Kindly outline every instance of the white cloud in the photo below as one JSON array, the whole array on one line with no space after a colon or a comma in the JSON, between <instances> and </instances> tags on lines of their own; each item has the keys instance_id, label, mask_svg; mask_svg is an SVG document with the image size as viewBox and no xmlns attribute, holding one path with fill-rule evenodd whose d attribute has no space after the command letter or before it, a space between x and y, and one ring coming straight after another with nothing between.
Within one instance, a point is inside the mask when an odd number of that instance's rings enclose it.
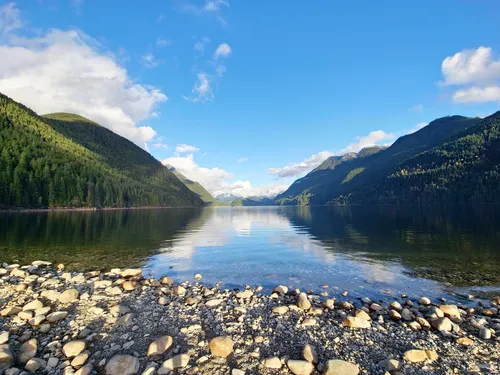
<instances>
[{"instance_id":1,"label":"white cloud","mask_svg":"<svg viewBox=\"0 0 500 375\"><path fill-rule=\"evenodd\" d=\"M492 48L482 46L476 49L466 49L452 56L446 57L442 63L442 73L445 79L443 84L448 85L456 85L484 83L490 83L500 77L500 58L495 59L492 54Z\"/></svg>"},{"instance_id":2,"label":"white cloud","mask_svg":"<svg viewBox=\"0 0 500 375\"><path fill-rule=\"evenodd\" d=\"M177 144L175 151L177 154L184 153L189 153L198 152L200 149L194 146L186 144L179 144L178 146Z\"/></svg>"},{"instance_id":3,"label":"white cloud","mask_svg":"<svg viewBox=\"0 0 500 375\"><path fill-rule=\"evenodd\" d=\"M273 197L282 192L288 187L288 185L274 184L253 187L250 181L238 181L230 182L234 175L224 170L216 167L212 168L207 168L199 166L194 159L194 154L188 154L184 156L175 156L167 158L161 162L165 165L170 165L175 167L178 171L191 180L199 182L204 187L214 196L223 194L228 195L230 194L241 197L260 196L269 197Z\"/></svg>"},{"instance_id":4,"label":"white cloud","mask_svg":"<svg viewBox=\"0 0 500 375\"><path fill-rule=\"evenodd\" d=\"M488 86L483 88L479 87L472 87L456 91L453 95L453 101L457 103L462 103L485 102L493 102L500 101L500 86Z\"/></svg>"},{"instance_id":5,"label":"white cloud","mask_svg":"<svg viewBox=\"0 0 500 375\"><path fill-rule=\"evenodd\" d=\"M248 161L248 157L240 157L242 158L238 158L237 161L239 163L240 163Z\"/></svg>"},{"instance_id":6,"label":"white cloud","mask_svg":"<svg viewBox=\"0 0 500 375\"><path fill-rule=\"evenodd\" d=\"M458 103L471 103L494 102L500 101L500 57L494 57L492 48L482 46L476 49L467 49L446 58L442 63L442 72L444 79L441 85L450 86L460 86L452 95L453 102Z\"/></svg>"},{"instance_id":7,"label":"white cloud","mask_svg":"<svg viewBox=\"0 0 500 375\"><path fill-rule=\"evenodd\" d=\"M10 2L0 6L0 34L6 34L11 32L22 27L23 25L19 9L15 7L15 2Z\"/></svg>"},{"instance_id":8,"label":"white cloud","mask_svg":"<svg viewBox=\"0 0 500 375\"><path fill-rule=\"evenodd\" d=\"M159 38L158 40L157 38L156 45L159 47L165 47L170 45L171 43L171 41L167 39L163 39Z\"/></svg>"},{"instance_id":9,"label":"white cloud","mask_svg":"<svg viewBox=\"0 0 500 375\"><path fill-rule=\"evenodd\" d=\"M41 114L53 112L71 112L84 116L141 145L154 138L156 131L148 126L137 126L138 123L151 117L157 104L167 100L167 96L154 87L134 82L129 76L127 70L118 64L114 56L107 51L103 51L100 43L77 30L63 31L54 29L37 37L29 38L13 35L0 45L0 91L31 108Z\"/></svg>"},{"instance_id":10,"label":"white cloud","mask_svg":"<svg viewBox=\"0 0 500 375\"><path fill-rule=\"evenodd\" d=\"M391 133L387 133L382 130L371 131L367 136L360 136L356 137L357 141L350 144L343 149L337 154L341 155L350 152L359 152L363 148L375 145L383 141L392 141L395 137L395 135Z\"/></svg>"},{"instance_id":11,"label":"white cloud","mask_svg":"<svg viewBox=\"0 0 500 375\"><path fill-rule=\"evenodd\" d=\"M362 136L356 137L357 141L350 144L340 151L335 153L328 151L322 151L307 158L301 162L289 164L281 168L269 168L267 172L281 178L293 177L307 173L320 165L325 160L329 157L335 155L341 155L350 152L359 152L362 148L375 145L383 141L392 140L396 137L391 133L387 133L381 130L380 130L370 132L367 136Z\"/></svg>"},{"instance_id":12,"label":"white cloud","mask_svg":"<svg viewBox=\"0 0 500 375\"><path fill-rule=\"evenodd\" d=\"M421 104L417 104L409 108L409 111L412 112L418 112L422 110L423 110L424 106Z\"/></svg>"},{"instance_id":13,"label":"white cloud","mask_svg":"<svg viewBox=\"0 0 500 375\"><path fill-rule=\"evenodd\" d=\"M190 97L186 96L183 96L184 99L189 101L196 102L205 102L214 100L214 95L211 87L208 74L204 72L198 72L197 75L197 80L194 85L193 89L191 90L194 95Z\"/></svg>"},{"instance_id":14,"label":"white cloud","mask_svg":"<svg viewBox=\"0 0 500 375\"><path fill-rule=\"evenodd\" d=\"M210 0L206 2L203 8L205 11L210 12L218 11L221 7L223 5L229 7L229 5L228 1L224 0Z\"/></svg>"},{"instance_id":15,"label":"white cloud","mask_svg":"<svg viewBox=\"0 0 500 375\"><path fill-rule=\"evenodd\" d=\"M161 142L156 142L151 144L151 147L155 149L162 149L166 150L168 149L168 145Z\"/></svg>"},{"instance_id":16,"label":"white cloud","mask_svg":"<svg viewBox=\"0 0 500 375\"><path fill-rule=\"evenodd\" d=\"M213 59L216 60L221 57L228 57L231 53L231 48L227 43L223 43L219 45L213 55Z\"/></svg>"},{"instance_id":17,"label":"white cloud","mask_svg":"<svg viewBox=\"0 0 500 375\"><path fill-rule=\"evenodd\" d=\"M293 177L310 171L320 165L326 159L334 154L328 151L321 151L298 163L291 163L281 168L269 168L267 171L268 173L276 175L280 178Z\"/></svg>"},{"instance_id":18,"label":"white cloud","mask_svg":"<svg viewBox=\"0 0 500 375\"><path fill-rule=\"evenodd\" d=\"M142 56L141 58L141 62L145 67L149 68L153 68L158 66L163 62L161 61L156 59L152 53L148 53L148 54Z\"/></svg>"},{"instance_id":19,"label":"white cloud","mask_svg":"<svg viewBox=\"0 0 500 375\"><path fill-rule=\"evenodd\" d=\"M407 134L411 134L423 128L429 124L427 122L423 122L418 124L414 127L415 128L410 129Z\"/></svg>"}]
</instances>

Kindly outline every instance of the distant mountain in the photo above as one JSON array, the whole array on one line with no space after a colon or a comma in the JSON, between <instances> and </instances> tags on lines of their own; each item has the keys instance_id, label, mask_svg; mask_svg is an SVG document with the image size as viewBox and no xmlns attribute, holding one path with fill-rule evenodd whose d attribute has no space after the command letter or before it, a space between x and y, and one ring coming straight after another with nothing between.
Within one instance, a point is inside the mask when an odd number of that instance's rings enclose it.
<instances>
[{"instance_id":1,"label":"distant mountain","mask_svg":"<svg viewBox=\"0 0 500 375\"><path fill-rule=\"evenodd\" d=\"M401 163L452 138L458 134L474 126L480 122L481 118L469 118L461 116L450 116L435 120L427 126L412 134L403 136L386 149L373 147L362 150L358 153L351 153L341 156L335 156L331 157L304 177L296 181L283 193L276 197L275 202L281 205L292 205L325 204L341 196L344 197L355 190L374 184Z\"/></svg>"},{"instance_id":2,"label":"distant mountain","mask_svg":"<svg viewBox=\"0 0 500 375\"><path fill-rule=\"evenodd\" d=\"M449 140L423 152L406 159L372 184L363 186L332 200L331 204L360 203L428 203L447 202L451 203L474 202L500 203L500 111L480 121L473 126L453 137Z\"/></svg>"},{"instance_id":3,"label":"distant mountain","mask_svg":"<svg viewBox=\"0 0 500 375\"><path fill-rule=\"evenodd\" d=\"M120 207L143 206L202 206L203 202L183 184L165 167L148 153L128 140L89 120L77 115L65 113L58 113L41 116L0 93L0 206L33 208L52 207Z\"/></svg>"},{"instance_id":4,"label":"distant mountain","mask_svg":"<svg viewBox=\"0 0 500 375\"><path fill-rule=\"evenodd\" d=\"M226 203L230 203L234 201L235 200L240 199L241 197L230 194L220 194L215 197L216 200L220 202Z\"/></svg>"},{"instance_id":5,"label":"distant mountain","mask_svg":"<svg viewBox=\"0 0 500 375\"><path fill-rule=\"evenodd\" d=\"M253 197L249 197L247 198L239 198L231 202L231 206L270 206L275 205L274 200L273 198Z\"/></svg>"},{"instance_id":6,"label":"distant mountain","mask_svg":"<svg viewBox=\"0 0 500 375\"><path fill-rule=\"evenodd\" d=\"M184 184L193 192L199 196L203 201L206 205L222 205L223 203L218 201L199 183L191 180L187 178L183 175L173 166L167 165L166 167Z\"/></svg>"}]
</instances>

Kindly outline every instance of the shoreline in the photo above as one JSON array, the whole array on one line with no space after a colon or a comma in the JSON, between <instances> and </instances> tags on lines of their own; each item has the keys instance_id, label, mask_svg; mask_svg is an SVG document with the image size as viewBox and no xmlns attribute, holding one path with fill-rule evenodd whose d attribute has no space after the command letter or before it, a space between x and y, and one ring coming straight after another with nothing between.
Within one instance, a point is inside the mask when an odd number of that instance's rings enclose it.
<instances>
[{"instance_id":1,"label":"shoreline","mask_svg":"<svg viewBox=\"0 0 500 375\"><path fill-rule=\"evenodd\" d=\"M78 207L72 208L68 207L46 208L0 208L0 214L5 213L25 213L48 212L83 212L92 211L96 212L103 211L133 210L142 210L165 209L197 209L204 208L209 206L153 206L138 206L134 207L104 207L100 208L92 207Z\"/></svg>"},{"instance_id":2,"label":"shoreline","mask_svg":"<svg viewBox=\"0 0 500 375\"><path fill-rule=\"evenodd\" d=\"M57 268L46 262L37 261L27 266L3 264L0 269L0 374L17 375L23 369L37 373L89 375L93 373L114 375L143 374L147 375L176 373L208 375L217 374L287 374L304 375L315 374L340 375L375 374L442 374L455 372L500 371L500 297L488 302L477 301L475 308L448 304L444 301L432 301L424 296L403 296L394 300L372 301L365 297L360 300L339 301L340 296L325 285L317 295L277 285L271 294L262 292L261 287L232 290L204 285L202 275L196 275L192 282L180 282L167 276L156 279L144 277L141 269L113 269L108 272L66 272L61 264Z\"/></svg>"}]
</instances>

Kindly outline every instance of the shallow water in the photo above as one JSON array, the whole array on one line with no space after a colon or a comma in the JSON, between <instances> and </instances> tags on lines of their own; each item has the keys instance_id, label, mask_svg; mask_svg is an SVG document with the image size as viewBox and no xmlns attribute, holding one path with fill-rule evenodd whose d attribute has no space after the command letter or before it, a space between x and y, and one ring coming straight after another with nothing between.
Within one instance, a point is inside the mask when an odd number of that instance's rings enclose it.
<instances>
[{"instance_id":1,"label":"shallow water","mask_svg":"<svg viewBox=\"0 0 500 375\"><path fill-rule=\"evenodd\" d=\"M178 279L192 280L194 273L202 273L203 281L211 284L221 280L228 288L259 284L269 288L279 284L319 291L323 284L329 285L330 294L339 294L346 289L352 295L380 298L405 293L411 296L428 295L432 297L443 296L454 299L471 294L479 295L500 294L500 206L480 206L420 207L416 206L354 206L350 207L271 207L137 210L72 212L14 213L0 215L0 261L27 263L39 259L62 263L73 269L108 269L116 267L139 266L155 276L168 274Z\"/></svg>"}]
</instances>

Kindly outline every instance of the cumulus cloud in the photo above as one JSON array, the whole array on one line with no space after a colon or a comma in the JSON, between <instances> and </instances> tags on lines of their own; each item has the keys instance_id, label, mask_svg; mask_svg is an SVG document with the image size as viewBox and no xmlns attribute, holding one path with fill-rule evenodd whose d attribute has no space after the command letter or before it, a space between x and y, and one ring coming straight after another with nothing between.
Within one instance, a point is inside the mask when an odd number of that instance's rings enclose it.
<instances>
[{"instance_id":1,"label":"cumulus cloud","mask_svg":"<svg viewBox=\"0 0 500 375\"><path fill-rule=\"evenodd\" d=\"M205 46L211 42L211 40L210 39L206 37L202 37L194 44L193 49L194 50L201 53L203 56L204 52Z\"/></svg>"},{"instance_id":2,"label":"cumulus cloud","mask_svg":"<svg viewBox=\"0 0 500 375\"><path fill-rule=\"evenodd\" d=\"M221 6L224 6L229 7L229 2L225 0L210 0L206 2L203 8L205 11L210 12L214 12L220 10Z\"/></svg>"},{"instance_id":3,"label":"cumulus cloud","mask_svg":"<svg viewBox=\"0 0 500 375\"><path fill-rule=\"evenodd\" d=\"M213 58L215 60L219 59L221 57L228 57L231 53L231 48L227 43L223 43L219 45L214 53Z\"/></svg>"},{"instance_id":4,"label":"cumulus cloud","mask_svg":"<svg viewBox=\"0 0 500 375\"><path fill-rule=\"evenodd\" d=\"M387 133L382 130L371 131L367 136L360 136L356 137L356 142L351 143L343 149L337 154L344 154L350 152L359 152L363 148L370 146L372 146L384 141L391 141L395 139L395 135L391 133Z\"/></svg>"},{"instance_id":5,"label":"cumulus cloud","mask_svg":"<svg viewBox=\"0 0 500 375\"><path fill-rule=\"evenodd\" d=\"M191 91L193 95L189 96L183 96L184 99L193 102L205 102L214 100L214 95L211 86L210 82L210 78L208 74L204 72L198 72L197 75L197 80L194 85Z\"/></svg>"},{"instance_id":6,"label":"cumulus cloud","mask_svg":"<svg viewBox=\"0 0 500 375\"><path fill-rule=\"evenodd\" d=\"M179 144L178 146L177 144L175 151L177 154L184 153L189 153L198 152L200 149L194 146L186 144Z\"/></svg>"},{"instance_id":7,"label":"cumulus cloud","mask_svg":"<svg viewBox=\"0 0 500 375\"><path fill-rule=\"evenodd\" d=\"M452 100L456 103L475 103L500 101L500 57L495 57L491 48L482 46L476 49L467 49L445 58L442 64L441 68L444 80L441 84L445 86L460 86L452 95Z\"/></svg>"},{"instance_id":8,"label":"cumulus cloud","mask_svg":"<svg viewBox=\"0 0 500 375\"><path fill-rule=\"evenodd\" d=\"M392 133L387 133L381 130L369 132L369 135L356 137L356 141L348 145L343 149L338 152L322 151L309 157L298 163L292 163L280 168L270 168L266 171L280 178L295 177L307 173L320 165L325 160L329 157L335 155L341 155L350 152L359 152L362 148L375 145L383 141L393 140L395 137Z\"/></svg>"},{"instance_id":9,"label":"cumulus cloud","mask_svg":"<svg viewBox=\"0 0 500 375\"><path fill-rule=\"evenodd\" d=\"M170 165L174 167L185 176L190 179L198 182L208 190L213 196L222 195L233 195L241 197L259 196L266 197L273 197L282 192L289 186L287 185L277 184L273 184L262 186L253 186L250 181L231 181L234 175L218 167L211 168L201 167L196 163L193 153L182 156L177 155L165 159L161 162L165 165Z\"/></svg>"},{"instance_id":10,"label":"cumulus cloud","mask_svg":"<svg viewBox=\"0 0 500 375\"><path fill-rule=\"evenodd\" d=\"M10 2L0 6L0 34L6 34L11 32L22 27L23 23L21 18L21 14L18 8L16 8L14 2Z\"/></svg>"},{"instance_id":11,"label":"cumulus cloud","mask_svg":"<svg viewBox=\"0 0 500 375\"><path fill-rule=\"evenodd\" d=\"M326 159L334 154L328 151L322 151L318 153L313 155L298 163L291 163L281 168L270 168L266 171L269 173L275 175L280 178L293 177L310 171L320 165Z\"/></svg>"},{"instance_id":12,"label":"cumulus cloud","mask_svg":"<svg viewBox=\"0 0 500 375\"><path fill-rule=\"evenodd\" d=\"M55 29L33 38L12 35L0 44L0 91L40 113L61 112L71 112L84 116L141 145L153 139L156 133L154 129L148 126L137 126L138 123L153 116L155 107L160 103L167 100L167 96L154 87L134 82L129 76L127 70L118 64L113 55L106 51L102 51L102 46L95 40L77 30L63 31Z\"/></svg>"}]
</instances>

